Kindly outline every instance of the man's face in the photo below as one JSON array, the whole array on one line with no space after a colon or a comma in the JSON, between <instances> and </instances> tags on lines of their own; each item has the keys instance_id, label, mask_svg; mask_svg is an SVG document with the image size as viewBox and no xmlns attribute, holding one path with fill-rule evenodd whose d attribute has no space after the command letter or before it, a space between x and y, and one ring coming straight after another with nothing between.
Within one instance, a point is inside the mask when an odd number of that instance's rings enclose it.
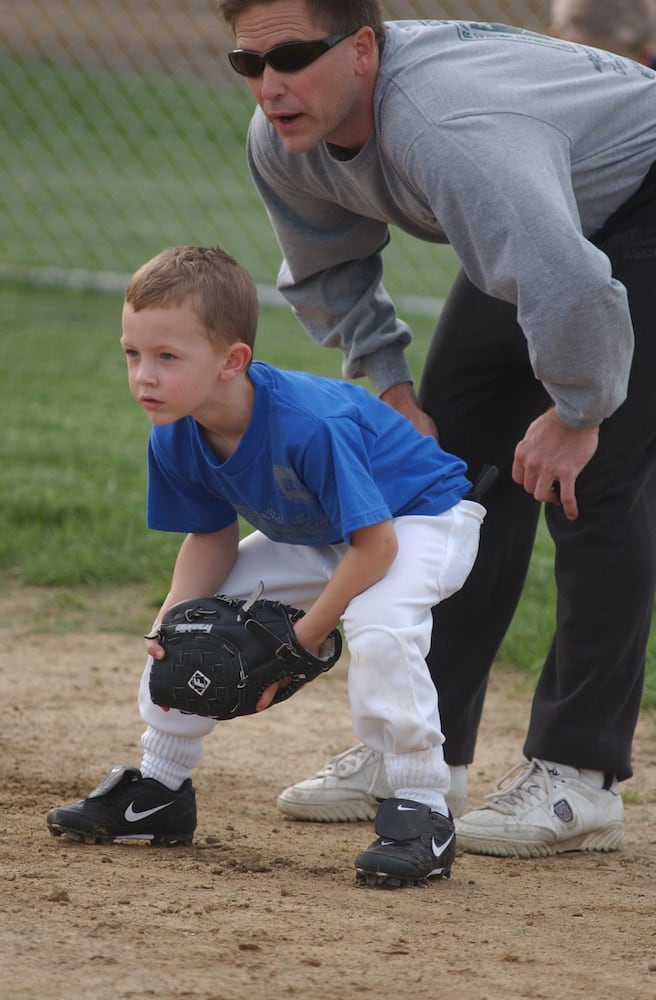
<instances>
[{"instance_id":1,"label":"man's face","mask_svg":"<svg viewBox=\"0 0 656 1000\"><path fill-rule=\"evenodd\" d=\"M330 49L309 65L295 72L279 72L267 63L260 76L246 78L255 100L277 131L286 149L292 153L308 152L323 140L355 151L364 144L373 127L370 84L372 63L378 57L371 29L363 28ZM236 19L236 47L263 53L275 46L290 42L309 41L325 38L329 32L313 23L302 0L275 0L269 3L255 4Z\"/></svg>"}]
</instances>

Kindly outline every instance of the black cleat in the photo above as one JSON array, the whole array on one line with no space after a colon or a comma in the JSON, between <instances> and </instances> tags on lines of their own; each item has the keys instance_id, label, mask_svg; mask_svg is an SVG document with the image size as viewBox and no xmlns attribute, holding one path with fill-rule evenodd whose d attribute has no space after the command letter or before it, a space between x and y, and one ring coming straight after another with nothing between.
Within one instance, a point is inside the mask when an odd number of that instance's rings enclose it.
<instances>
[{"instance_id":1,"label":"black cleat","mask_svg":"<svg viewBox=\"0 0 656 1000\"><path fill-rule=\"evenodd\" d=\"M449 877L455 856L455 828L452 820L415 801L405 799L389 798L382 803L377 813L374 826L378 839L373 842L368 849L359 854L355 863L357 881L370 885L393 888L427 884L427 879Z\"/></svg>"},{"instance_id":2,"label":"black cleat","mask_svg":"<svg viewBox=\"0 0 656 1000\"><path fill-rule=\"evenodd\" d=\"M51 808L47 815L46 820L50 833L55 836L65 835L74 840L88 844L109 844L116 840L144 840L155 846L191 845L196 825L196 811L195 794L190 778L186 780L178 791L172 791L155 779L143 777L138 769L121 764L113 767L89 796L71 805Z\"/></svg>"}]
</instances>

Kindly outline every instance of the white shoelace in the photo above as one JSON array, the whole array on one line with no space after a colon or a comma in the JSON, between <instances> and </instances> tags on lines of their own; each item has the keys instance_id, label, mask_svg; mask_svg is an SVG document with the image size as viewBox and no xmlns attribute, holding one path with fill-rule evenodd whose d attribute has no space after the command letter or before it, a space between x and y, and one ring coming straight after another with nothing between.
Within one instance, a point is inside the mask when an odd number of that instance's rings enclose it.
<instances>
[{"instance_id":1,"label":"white shoelace","mask_svg":"<svg viewBox=\"0 0 656 1000\"><path fill-rule=\"evenodd\" d=\"M546 798L550 807L553 805L554 793L553 775L544 762L538 759L527 762L521 762L509 770L498 782L497 791L487 795L485 805L481 808L488 808L504 814L511 815L517 812L518 808L525 808L542 801Z\"/></svg>"},{"instance_id":2,"label":"white shoelace","mask_svg":"<svg viewBox=\"0 0 656 1000\"><path fill-rule=\"evenodd\" d=\"M342 752L333 758L319 771L317 776L329 775L335 773L343 776L353 773L361 768L375 751L363 744L359 744Z\"/></svg>"}]
</instances>

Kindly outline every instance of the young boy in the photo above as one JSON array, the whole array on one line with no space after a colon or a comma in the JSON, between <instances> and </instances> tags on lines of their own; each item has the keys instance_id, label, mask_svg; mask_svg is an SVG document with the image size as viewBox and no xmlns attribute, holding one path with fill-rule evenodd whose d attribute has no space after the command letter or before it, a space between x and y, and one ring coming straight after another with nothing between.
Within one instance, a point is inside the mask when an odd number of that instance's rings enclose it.
<instances>
[{"instance_id":1,"label":"young boy","mask_svg":"<svg viewBox=\"0 0 656 1000\"><path fill-rule=\"evenodd\" d=\"M431 636L432 608L462 586L475 560L484 507L464 498L470 488L462 461L442 451L433 438L420 435L405 418L358 386L251 361L257 322L257 292L247 272L221 249L184 246L165 250L138 270L126 291L121 334L131 393L153 422L149 445L148 524L153 529L186 533L174 567L171 588L154 624L178 601L219 592L238 598L248 596L262 579L265 595L307 611L294 627L300 643L316 655L327 634L340 622L350 654L348 689L354 729L361 741L382 753L394 797L382 802L376 818L377 839L355 859L358 880L404 886L449 873L455 853L454 825L445 801L449 785L436 693L425 663ZM216 721L158 707L150 699L147 677L163 651L156 638L147 637L148 658L138 698L144 723L142 769L115 767L87 799L48 812L49 831L91 843L138 837L156 844L191 843L196 821L191 772L201 759L203 738L213 730ZM256 529L240 543L238 513ZM259 710L267 708L276 688L262 695Z\"/></svg>"}]
</instances>

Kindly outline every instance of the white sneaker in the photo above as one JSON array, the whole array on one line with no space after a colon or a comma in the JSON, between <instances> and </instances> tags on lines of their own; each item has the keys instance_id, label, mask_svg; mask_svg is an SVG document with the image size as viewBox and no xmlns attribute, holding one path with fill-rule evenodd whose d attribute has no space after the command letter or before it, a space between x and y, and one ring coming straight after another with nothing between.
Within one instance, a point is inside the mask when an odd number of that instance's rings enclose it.
<instances>
[{"instance_id":1,"label":"white sneaker","mask_svg":"<svg viewBox=\"0 0 656 1000\"><path fill-rule=\"evenodd\" d=\"M362 744L358 744L332 758L316 774L285 789L277 799L277 807L283 813L295 819L319 822L362 821L374 819L381 801L394 795L387 781L382 754ZM451 769L452 788L447 797L447 803L454 817L467 810L467 781L466 766Z\"/></svg>"},{"instance_id":2,"label":"white sneaker","mask_svg":"<svg viewBox=\"0 0 656 1000\"><path fill-rule=\"evenodd\" d=\"M582 778L579 770L537 759L510 769L499 783L497 792L487 796L485 804L461 817L456 824L457 844L463 851L498 856L523 858L549 856L570 851L611 851L621 848L623 836L623 803L616 780L608 790L596 788Z\"/></svg>"}]
</instances>

